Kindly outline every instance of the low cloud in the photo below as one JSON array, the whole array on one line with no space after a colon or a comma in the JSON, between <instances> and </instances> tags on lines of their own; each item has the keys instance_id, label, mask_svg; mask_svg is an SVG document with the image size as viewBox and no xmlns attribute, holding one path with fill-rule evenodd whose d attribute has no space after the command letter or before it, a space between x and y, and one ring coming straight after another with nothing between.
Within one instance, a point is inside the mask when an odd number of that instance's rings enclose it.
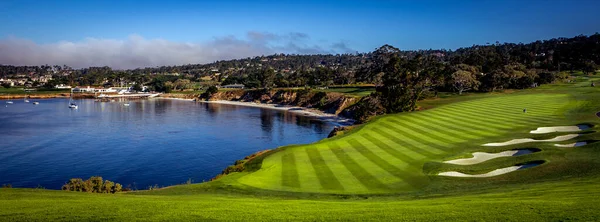
<instances>
[{"instance_id":1,"label":"low cloud","mask_svg":"<svg viewBox=\"0 0 600 222\"><path fill-rule=\"evenodd\" d=\"M339 43L335 43L331 46L334 51L341 53L353 53L357 51L349 47L346 43L342 42L337 42Z\"/></svg>"},{"instance_id":2,"label":"low cloud","mask_svg":"<svg viewBox=\"0 0 600 222\"><path fill-rule=\"evenodd\" d=\"M177 42L161 39L146 39L138 35L132 35L124 40L88 38L81 41L73 42L64 41L50 44L38 44L29 40L14 38L0 39L0 64L21 65L41 65L45 64L56 65L65 64L77 68L96 66L108 66L118 69L127 69L131 68L204 63L208 63L220 60L243 58L277 53L310 54L344 53L349 51L345 44L340 45L336 44L326 49L321 46L309 43L310 37L304 33L290 33L281 35L265 32L248 32L244 39L233 36L216 37L209 41L197 43Z\"/></svg>"}]
</instances>

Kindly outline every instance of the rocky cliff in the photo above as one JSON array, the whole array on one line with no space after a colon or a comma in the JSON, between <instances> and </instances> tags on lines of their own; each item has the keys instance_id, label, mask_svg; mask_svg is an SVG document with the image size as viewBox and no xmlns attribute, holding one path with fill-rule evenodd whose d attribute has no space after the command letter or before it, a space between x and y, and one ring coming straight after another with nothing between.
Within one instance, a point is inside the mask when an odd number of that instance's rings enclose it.
<instances>
[{"instance_id":1,"label":"rocky cliff","mask_svg":"<svg viewBox=\"0 0 600 222\"><path fill-rule=\"evenodd\" d=\"M166 98L170 98L185 99L197 99L199 95L200 94L195 94L177 93L164 93L166 94L162 94L158 97Z\"/></svg>"},{"instance_id":2,"label":"rocky cliff","mask_svg":"<svg viewBox=\"0 0 600 222\"><path fill-rule=\"evenodd\" d=\"M358 99L354 97L347 96L341 93L325 92L321 92L310 90L274 90L258 89L256 90L239 90L218 92L203 99L211 101L218 100L252 102L256 102L270 104L276 104L297 106L317 109L327 113L338 115L345 109L354 104Z\"/></svg>"}]
</instances>

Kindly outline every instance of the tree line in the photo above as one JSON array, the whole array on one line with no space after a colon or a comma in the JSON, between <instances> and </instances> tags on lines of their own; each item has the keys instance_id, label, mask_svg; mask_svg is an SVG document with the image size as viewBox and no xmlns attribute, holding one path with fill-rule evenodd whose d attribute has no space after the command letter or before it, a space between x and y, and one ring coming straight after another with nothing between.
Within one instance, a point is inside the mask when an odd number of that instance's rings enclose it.
<instances>
[{"instance_id":1,"label":"tree line","mask_svg":"<svg viewBox=\"0 0 600 222\"><path fill-rule=\"evenodd\" d=\"M589 36L582 35L571 38L559 38L529 43L501 43L478 45L451 50L400 50L387 44L372 52L364 53L329 55L292 55L280 54L222 61L206 64L192 64L177 66L166 66L125 70L114 70L109 67L92 67L81 69L74 69L65 65L20 66L0 65L0 77L8 77L20 75L54 75L53 80L47 86L56 84L79 85L95 85L116 86L129 83L136 83L150 86L152 90L161 91L180 90L194 88L194 82L208 82L206 86L217 84L243 84L250 88L295 87L304 87L352 84L374 84L381 86L392 84L403 85L413 81L423 81L423 85L414 86L425 90L462 92L467 91L490 91L512 88L525 88L554 81L560 71L581 70L587 73L592 73L597 69L600 62L600 33ZM384 94L397 93L403 88L391 88L380 92ZM390 72L404 73L398 79L383 75ZM385 67L393 63L395 67Z\"/></svg>"}]
</instances>

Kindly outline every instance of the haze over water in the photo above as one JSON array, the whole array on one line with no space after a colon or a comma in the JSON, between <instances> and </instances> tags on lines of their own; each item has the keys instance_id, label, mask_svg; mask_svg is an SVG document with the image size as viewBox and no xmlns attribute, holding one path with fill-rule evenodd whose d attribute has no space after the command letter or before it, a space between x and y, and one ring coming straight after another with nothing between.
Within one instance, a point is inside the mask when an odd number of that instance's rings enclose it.
<instances>
[{"instance_id":1,"label":"haze over water","mask_svg":"<svg viewBox=\"0 0 600 222\"><path fill-rule=\"evenodd\" d=\"M164 186L185 183L190 177L196 183L212 178L233 162L257 151L290 144L309 143L325 138L334 126L310 118L274 110L226 105L197 103L185 101L155 99L134 101L127 108L120 102L96 102L92 100L78 100L79 110L69 110L65 99L40 100L37 106L16 99L13 104L0 106L0 184L11 184L15 187L35 187L40 186L50 189L58 189L70 178L79 177L84 179L97 175L133 188L144 189L151 185Z\"/></svg>"}]
</instances>

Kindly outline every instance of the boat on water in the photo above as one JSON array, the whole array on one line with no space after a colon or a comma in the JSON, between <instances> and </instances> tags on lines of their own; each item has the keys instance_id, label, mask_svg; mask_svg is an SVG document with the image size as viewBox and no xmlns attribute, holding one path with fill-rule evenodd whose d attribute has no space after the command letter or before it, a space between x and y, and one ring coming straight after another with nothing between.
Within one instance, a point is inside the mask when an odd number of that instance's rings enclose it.
<instances>
[{"instance_id":1,"label":"boat on water","mask_svg":"<svg viewBox=\"0 0 600 222\"><path fill-rule=\"evenodd\" d=\"M25 104L26 103L29 103L30 102L27 98L26 96L24 99Z\"/></svg>"},{"instance_id":2,"label":"boat on water","mask_svg":"<svg viewBox=\"0 0 600 222\"><path fill-rule=\"evenodd\" d=\"M40 103L36 101L36 102L31 103L34 105L38 105Z\"/></svg>"},{"instance_id":3,"label":"boat on water","mask_svg":"<svg viewBox=\"0 0 600 222\"><path fill-rule=\"evenodd\" d=\"M122 105L126 106L130 106L130 104L129 103L125 103Z\"/></svg>"},{"instance_id":4,"label":"boat on water","mask_svg":"<svg viewBox=\"0 0 600 222\"><path fill-rule=\"evenodd\" d=\"M78 109L78 108L77 104L73 101L73 93L71 92L70 96L69 103L68 107L71 109Z\"/></svg>"},{"instance_id":5,"label":"boat on water","mask_svg":"<svg viewBox=\"0 0 600 222\"><path fill-rule=\"evenodd\" d=\"M13 102L12 101L8 101L5 103L9 104L13 104Z\"/></svg>"}]
</instances>

